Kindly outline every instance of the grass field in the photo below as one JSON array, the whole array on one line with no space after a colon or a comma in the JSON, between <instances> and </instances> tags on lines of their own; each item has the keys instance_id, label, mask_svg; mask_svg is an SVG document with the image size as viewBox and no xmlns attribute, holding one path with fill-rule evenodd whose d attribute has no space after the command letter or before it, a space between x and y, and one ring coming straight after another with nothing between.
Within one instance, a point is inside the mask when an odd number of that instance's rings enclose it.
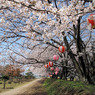
<instances>
[{"instance_id":1,"label":"grass field","mask_svg":"<svg viewBox=\"0 0 95 95\"><path fill-rule=\"evenodd\" d=\"M95 85L91 85L84 83L80 82L68 81L57 79L46 79L44 83L44 87L45 87L48 93L48 95L95 95Z\"/></svg>"},{"instance_id":2,"label":"grass field","mask_svg":"<svg viewBox=\"0 0 95 95\"><path fill-rule=\"evenodd\" d=\"M10 84L8 80L6 83L6 87L7 88L3 89L3 83L4 83L1 79L0 82L0 93L3 92L7 91L11 89L13 89L22 85L24 85L33 80L35 79L30 79L32 80L25 81L19 84L19 83L10 82L12 83Z\"/></svg>"}]
</instances>

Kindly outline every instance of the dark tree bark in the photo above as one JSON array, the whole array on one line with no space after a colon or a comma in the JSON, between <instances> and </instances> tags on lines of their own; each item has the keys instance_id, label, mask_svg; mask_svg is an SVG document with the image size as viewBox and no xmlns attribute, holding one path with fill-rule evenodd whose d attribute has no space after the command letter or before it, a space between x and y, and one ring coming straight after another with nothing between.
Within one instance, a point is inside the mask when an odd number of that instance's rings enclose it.
<instances>
[{"instance_id":1,"label":"dark tree bark","mask_svg":"<svg viewBox=\"0 0 95 95\"><path fill-rule=\"evenodd\" d=\"M5 89L6 81L4 78L4 84L3 89Z\"/></svg>"},{"instance_id":2,"label":"dark tree bark","mask_svg":"<svg viewBox=\"0 0 95 95\"><path fill-rule=\"evenodd\" d=\"M70 57L72 61L74 66L76 69L77 73L81 76L83 75L82 72L81 68L80 68L79 64L76 59L71 49L70 48L68 41L65 35L64 39L65 45L67 49L68 54Z\"/></svg>"},{"instance_id":3,"label":"dark tree bark","mask_svg":"<svg viewBox=\"0 0 95 95\"><path fill-rule=\"evenodd\" d=\"M74 31L74 38L76 45L77 51L77 55L84 52L84 53L81 57L80 54L77 61L71 49L70 48L69 42L68 41L65 35L64 38L65 45L68 53L68 54L70 57L73 63L75 68L76 68L76 70L82 80L82 77L84 79L85 77L85 81L86 79L88 83L93 84L94 84L93 80L95 80L95 79L94 79L90 77L95 77L89 73L92 71L89 69L93 68L93 66L91 67L90 63L91 64L90 56L89 58L87 53L86 55L86 51L85 53L86 49L86 47L84 43L81 38L80 33L81 29L80 31L80 23L81 17L79 17L77 26L73 25ZM64 31L63 34L64 35Z\"/></svg>"}]
</instances>

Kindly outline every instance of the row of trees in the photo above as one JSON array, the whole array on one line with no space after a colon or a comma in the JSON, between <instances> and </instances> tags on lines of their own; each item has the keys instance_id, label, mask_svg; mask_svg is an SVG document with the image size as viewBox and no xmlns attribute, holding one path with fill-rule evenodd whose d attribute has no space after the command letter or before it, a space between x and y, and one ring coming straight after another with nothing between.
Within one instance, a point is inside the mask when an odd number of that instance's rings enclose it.
<instances>
[{"instance_id":1,"label":"row of trees","mask_svg":"<svg viewBox=\"0 0 95 95\"><path fill-rule=\"evenodd\" d=\"M7 82L11 84L12 82L16 83L20 83L29 79L30 79L34 78L34 74L33 76L32 72L28 72L25 74L23 74L25 70L24 71L23 66L10 64L11 65L1 66L0 67L0 80L3 80L4 86L3 87L5 90L6 84L6 83L9 79L9 82Z\"/></svg>"},{"instance_id":2,"label":"row of trees","mask_svg":"<svg viewBox=\"0 0 95 95\"><path fill-rule=\"evenodd\" d=\"M95 1L93 0L38 0L40 1L34 0L25 0L27 1L21 0L2 0L4 1L0 1L1 7L0 6L1 19L1 23L0 25L1 29L0 33L2 36L0 37L1 39L1 43L5 45L6 45L7 42L8 47L4 49L8 49L10 51L9 56L11 60L11 61L22 64L27 64L42 63L44 64L50 60L48 58L43 61L40 60L33 55L32 54L33 51L36 46L40 46L44 47L44 51L39 54L39 55L46 51L49 45L50 46L51 46L58 49L59 46L63 45L66 47L66 51L64 54L58 53L62 59L60 62L65 64L57 65L62 67L64 71L64 67L72 67L69 65L69 61L75 69L75 72L81 80L84 80L91 84L95 84L95 69L94 71L95 65L95 44L94 46L95 40L95 31L88 25L87 24L87 18L90 13L94 13L95 11ZM62 72L60 77L64 76L63 72Z\"/></svg>"},{"instance_id":3,"label":"row of trees","mask_svg":"<svg viewBox=\"0 0 95 95\"><path fill-rule=\"evenodd\" d=\"M20 68L22 67L18 65L14 65L10 64L11 65L1 66L0 69L1 69L0 72L1 75L6 75L11 77L20 76L20 74L24 72L24 69Z\"/></svg>"}]
</instances>

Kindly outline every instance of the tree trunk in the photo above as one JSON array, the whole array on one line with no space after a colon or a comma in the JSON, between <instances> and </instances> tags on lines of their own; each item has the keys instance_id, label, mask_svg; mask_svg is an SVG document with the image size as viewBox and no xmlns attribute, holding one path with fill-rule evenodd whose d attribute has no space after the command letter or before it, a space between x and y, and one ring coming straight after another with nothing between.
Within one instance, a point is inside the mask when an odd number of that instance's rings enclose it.
<instances>
[{"instance_id":1,"label":"tree trunk","mask_svg":"<svg viewBox=\"0 0 95 95\"><path fill-rule=\"evenodd\" d=\"M64 40L65 44L67 48L66 48L69 56L70 56L71 59L75 68L76 68L77 73L82 77L83 74L80 66L79 65L79 64L76 59L71 49L70 48L69 44L65 35Z\"/></svg>"},{"instance_id":2,"label":"tree trunk","mask_svg":"<svg viewBox=\"0 0 95 95\"><path fill-rule=\"evenodd\" d=\"M6 81L4 78L4 82L3 89L5 89Z\"/></svg>"},{"instance_id":3,"label":"tree trunk","mask_svg":"<svg viewBox=\"0 0 95 95\"><path fill-rule=\"evenodd\" d=\"M62 71L60 75L60 79L62 79L64 74L64 70L62 66Z\"/></svg>"}]
</instances>

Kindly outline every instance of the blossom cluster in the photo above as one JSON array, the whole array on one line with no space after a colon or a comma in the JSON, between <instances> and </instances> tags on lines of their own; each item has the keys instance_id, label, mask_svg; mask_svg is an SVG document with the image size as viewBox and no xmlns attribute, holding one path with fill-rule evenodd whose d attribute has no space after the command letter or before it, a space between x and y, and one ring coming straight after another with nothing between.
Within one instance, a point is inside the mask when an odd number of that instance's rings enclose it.
<instances>
[{"instance_id":1,"label":"blossom cluster","mask_svg":"<svg viewBox=\"0 0 95 95\"><path fill-rule=\"evenodd\" d=\"M80 16L86 17L88 16L84 16L88 13L95 11L94 6L94 4L95 0L93 0L93 3L90 2L86 4L85 5L83 0L70 0L67 5L66 2L58 1L57 4L58 8L56 8L54 3L48 3L47 0L27 0L0 0L0 18L0 27L4 28L3 29L2 35L6 36L7 37L17 35L21 33L23 33L20 35L25 35L26 37L36 41L37 40L43 40L43 42L45 42L49 41L54 38L55 39L56 37L56 40L64 42L63 41L63 37L62 32L65 31L65 36L68 36L68 32L70 31L73 33L74 33L73 29L73 25L77 26L77 20L78 20ZM86 22L85 25L86 27ZM7 33L4 32L6 31ZM81 27L83 27L82 25ZM39 34L40 32L40 36ZM34 30L36 31L33 31Z\"/></svg>"}]
</instances>

